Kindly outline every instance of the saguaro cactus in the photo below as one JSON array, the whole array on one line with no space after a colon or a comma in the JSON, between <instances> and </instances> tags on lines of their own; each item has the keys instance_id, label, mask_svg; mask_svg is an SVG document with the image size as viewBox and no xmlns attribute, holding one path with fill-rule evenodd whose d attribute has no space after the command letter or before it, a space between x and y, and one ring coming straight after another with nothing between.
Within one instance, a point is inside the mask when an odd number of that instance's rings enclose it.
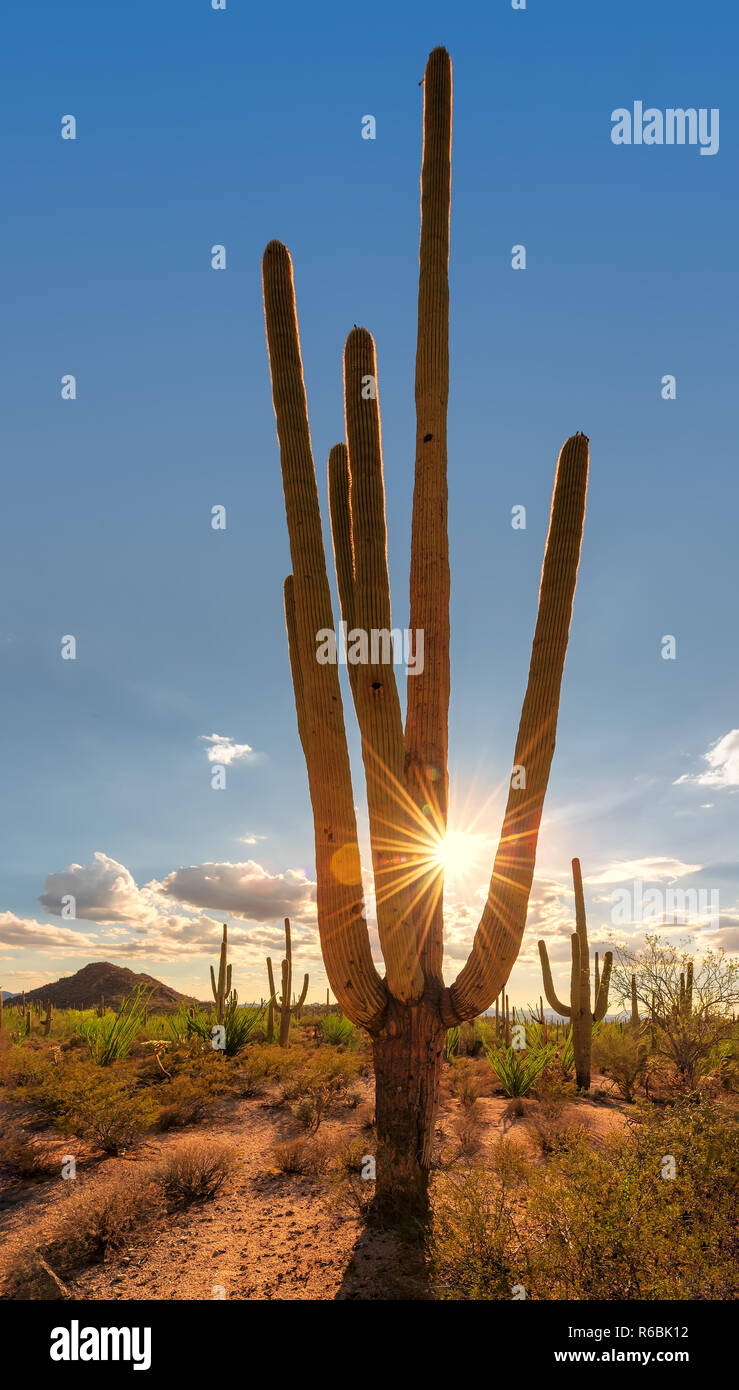
<instances>
[{"instance_id":1,"label":"saguaro cactus","mask_svg":"<svg viewBox=\"0 0 739 1390\"><path fill-rule=\"evenodd\" d=\"M307 766L315 829L318 925L330 987L344 1013L369 1030L373 1042L378 1140L376 1203L390 1219L410 1210L424 1216L445 1031L485 1011L506 983L520 947L534 867L537 837L554 748L559 699L583 529L588 471L588 440L580 433L567 440L558 458L530 667L514 758L526 775L511 778L503 827L485 906L468 961L451 988L443 982L443 873L440 850L446 832L448 803L449 577L447 518L447 432L452 82L451 58L443 47L430 54L425 73L416 375L416 445L410 576L410 629L424 637L424 670L408 675L406 722L403 726L390 644L347 666L365 768L378 931L387 973L382 979L373 962L364 910L353 792L337 664L317 661L317 641L334 627L304 383L291 259L285 245L272 240L262 257L265 318L293 573L285 581L284 601L298 728ZM391 632L377 356L369 331L354 327L343 351L346 440L331 449L328 472L330 515L339 597L348 635Z\"/></svg>"},{"instance_id":2,"label":"saguaro cactus","mask_svg":"<svg viewBox=\"0 0 739 1390\"><path fill-rule=\"evenodd\" d=\"M309 975L305 973L301 995L291 1003L292 993L292 958L290 920L285 917L284 922L286 938L286 956L281 965L281 991L278 1004L276 1000L276 992L271 958L267 957L267 965L270 993L270 1001L267 1033L268 1041L272 1041L274 1028L272 1010L276 1011L280 1018L279 1044L283 1047L289 1046L289 1036L290 1018L293 1013L298 1017L306 997L309 983Z\"/></svg>"},{"instance_id":3,"label":"saguaro cactus","mask_svg":"<svg viewBox=\"0 0 739 1390\"><path fill-rule=\"evenodd\" d=\"M53 1007L50 1001L48 1002L46 1008L46 1017L41 1021L43 1022L44 1036L49 1036L51 1028L53 1016Z\"/></svg>"},{"instance_id":4,"label":"saguaro cactus","mask_svg":"<svg viewBox=\"0 0 739 1390\"><path fill-rule=\"evenodd\" d=\"M687 966L687 972L680 972L679 1001L679 1012L682 1017L686 1018L690 1018L692 1014L693 1000L693 963L691 960Z\"/></svg>"},{"instance_id":5,"label":"saguaro cactus","mask_svg":"<svg viewBox=\"0 0 739 1390\"><path fill-rule=\"evenodd\" d=\"M577 1089L588 1091L590 1087L592 1032L593 1023L602 1021L606 1013L612 964L612 951L605 952L602 974L595 1000L595 1007L591 1012L590 965L584 897L580 863L578 859L572 859L572 869L576 908L576 930L571 937L571 951L572 965L570 1002L569 1006L560 1002L554 989L546 945L542 939L538 942L545 994L550 1006L563 1016L571 1020Z\"/></svg>"},{"instance_id":6,"label":"saguaro cactus","mask_svg":"<svg viewBox=\"0 0 739 1390\"><path fill-rule=\"evenodd\" d=\"M636 975L632 972L631 979L631 1024L632 1028L635 1032L639 1030L640 1026L640 1021L638 1007L637 988Z\"/></svg>"},{"instance_id":7,"label":"saguaro cactus","mask_svg":"<svg viewBox=\"0 0 739 1390\"><path fill-rule=\"evenodd\" d=\"M226 999L231 992L232 972L232 965L227 963L227 925L223 923L223 937L220 952L219 971L217 983L213 966L210 967L211 984L216 1007L218 1023L223 1023L225 1013Z\"/></svg>"}]
</instances>

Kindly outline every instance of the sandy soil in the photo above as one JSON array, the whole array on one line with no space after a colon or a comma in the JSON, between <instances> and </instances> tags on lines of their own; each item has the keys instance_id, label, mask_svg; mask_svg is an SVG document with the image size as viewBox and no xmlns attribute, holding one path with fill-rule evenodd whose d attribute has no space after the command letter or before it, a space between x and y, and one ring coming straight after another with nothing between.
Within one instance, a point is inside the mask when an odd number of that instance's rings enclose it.
<instances>
[{"instance_id":1,"label":"sandy soil","mask_svg":"<svg viewBox=\"0 0 739 1390\"><path fill-rule=\"evenodd\" d=\"M236 1168L214 1200L190 1206L133 1238L124 1252L84 1271L66 1286L74 1299L239 1300L366 1300L407 1296L413 1280L400 1267L400 1252L390 1235L366 1228L358 1218L335 1207L321 1178L283 1174L273 1166L272 1144L300 1133L288 1109L275 1107L269 1094L258 1099L226 1101L211 1121L152 1138L133 1156L86 1163L78 1157L78 1177L74 1183L56 1178L7 1186L0 1193L0 1280L16 1253L48 1235L75 1189L90 1191L114 1183L195 1135L231 1145L237 1156ZM503 1133L533 1152L524 1121L513 1114L510 1101L490 1095L479 1100L482 1146L478 1156L484 1163L485 1149ZM568 1118L587 1127L596 1145L608 1130L624 1125L627 1106L579 1100L568 1105ZM355 1111L348 1109L322 1123L318 1137L329 1146L361 1134ZM458 1148L454 1125L461 1108L455 1098L442 1093L437 1139L440 1148ZM358 1083L368 1101L372 1100L373 1082ZM59 1158L71 1148L68 1140L59 1142ZM79 1157L81 1145L72 1145Z\"/></svg>"}]
</instances>

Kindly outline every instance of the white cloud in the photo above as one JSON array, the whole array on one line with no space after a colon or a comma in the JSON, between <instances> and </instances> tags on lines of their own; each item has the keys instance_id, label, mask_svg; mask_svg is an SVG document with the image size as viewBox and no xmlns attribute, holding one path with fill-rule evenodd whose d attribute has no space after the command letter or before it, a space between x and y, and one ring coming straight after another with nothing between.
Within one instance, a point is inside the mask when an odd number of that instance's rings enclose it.
<instances>
[{"instance_id":1,"label":"white cloud","mask_svg":"<svg viewBox=\"0 0 739 1390\"><path fill-rule=\"evenodd\" d=\"M201 740L210 745L206 750L208 762L226 765L242 760L253 762L259 759L260 755L248 744L238 744L229 737L215 734L199 736Z\"/></svg>"},{"instance_id":2,"label":"white cloud","mask_svg":"<svg viewBox=\"0 0 739 1390\"><path fill-rule=\"evenodd\" d=\"M95 851L93 863L85 865L73 863L64 870L47 875L44 892L38 900L51 915L61 916L64 896L71 896L75 899L74 916L79 919L104 923L142 921L156 912L152 904L147 902L129 871L123 865L101 852Z\"/></svg>"},{"instance_id":3,"label":"white cloud","mask_svg":"<svg viewBox=\"0 0 739 1390\"><path fill-rule=\"evenodd\" d=\"M631 881L651 882L672 881L698 871L703 867L699 864L688 864L676 859L663 856L656 856L624 861L613 861L596 872L585 877L584 882L589 885L625 883Z\"/></svg>"},{"instance_id":4,"label":"white cloud","mask_svg":"<svg viewBox=\"0 0 739 1390\"><path fill-rule=\"evenodd\" d=\"M316 886L301 870L288 870L283 873L272 875L255 861L249 860L243 863L206 863L176 870L169 874L159 886L162 894L186 904L222 912L253 921L264 922L287 916L315 916L314 905Z\"/></svg>"},{"instance_id":5,"label":"white cloud","mask_svg":"<svg viewBox=\"0 0 739 1390\"><path fill-rule=\"evenodd\" d=\"M16 914L6 911L0 913L0 943L15 949L36 949L40 950L59 949L85 950L86 937L80 932L52 924L39 922L35 920L19 918Z\"/></svg>"},{"instance_id":6,"label":"white cloud","mask_svg":"<svg viewBox=\"0 0 739 1390\"><path fill-rule=\"evenodd\" d=\"M739 787L739 729L733 729L713 743L703 757L708 766L708 770L698 774L684 774L675 781L674 785L685 783L722 788Z\"/></svg>"}]
</instances>

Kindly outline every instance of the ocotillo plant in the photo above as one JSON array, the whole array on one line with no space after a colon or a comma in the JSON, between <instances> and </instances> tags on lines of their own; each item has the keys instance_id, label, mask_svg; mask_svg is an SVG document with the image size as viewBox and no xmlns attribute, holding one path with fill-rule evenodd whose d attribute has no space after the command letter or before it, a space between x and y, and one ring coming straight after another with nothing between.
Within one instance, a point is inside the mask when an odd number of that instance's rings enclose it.
<instances>
[{"instance_id":1,"label":"ocotillo plant","mask_svg":"<svg viewBox=\"0 0 739 1390\"><path fill-rule=\"evenodd\" d=\"M286 940L286 957L282 960L281 975L281 992L278 1004L276 994L271 958L267 957L267 964L270 993L270 1015L273 1009L278 1012L280 1020L279 1044L283 1047L287 1047L289 1043L290 1018L293 1013L298 1017L306 997L309 983L309 975L305 973L302 991L299 997L291 1005L292 981L292 965L291 934L289 918L284 918ZM268 1014L268 1042L273 1040L273 1023Z\"/></svg>"},{"instance_id":2,"label":"ocotillo plant","mask_svg":"<svg viewBox=\"0 0 739 1390\"><path fill-rule=\"evenodd\" d=\"M602 972L594 1008L591 1012L590 965L584 897L580 863L578 859L572 859L572 869L576 909L576 932L571 935L571 957L572 961L570 1005L562 1004L555 993L546 945L542 939L539 944L545 994L550 1005L558 1014L571 1019L576 1078L578 1089L588 1091L590 1086L592 1035L593 1024L604 1019L608 1005L608 996L612 964L612 951L605 952Z\"/></svg>"},{"instance_id":3,"label":"ocotillo plant","mask_svg":"<svg viewBox=\"0 0 739 1390\"><path fill-rule=\"evenodd\" d=\"M410 1211L424 1218L442 1057L447 1029L485 1012L505 984L520 948L534 868L539 827L554 749L558 708L583 529L588 471L588 439L580 433L567 440L558 458L532 654L503 826L487 898L468 961L450 988L442 978L443 932L442 846L448 822L449 576L447 511L447 433L452 85L451 59L444 48L431 53L425 70L416 378L416 449L410 571L410 631L424 636L425 664L408 675L406 720L403 726L393 663L377 357L373 338L365 328L353 328L344 349L345 440L330 451L328 480L331 528L341 609L352 646L347 670L359 727L366 780L378 931L387 974L381 978L373 962L364 910L360 854L338 666L333 660L317 661L317 644L335 632L309 426L291 258L285 245L272 240L262 257L265 319L293 573L285 581L284 602L299 735L305 756L315 828L318 927L330 986L343 1012L372 1036L376 1082L377 1154L376 1207L391 1220Z\"/></svg>"},{"instance_id":4,"label":"ocotillo plant","mask_svg":"<svg viewBox=\"0 0 739 1390\"><path fill-rule=\"evenodd\" d=\"M232 971L232 965L227 963L227 925L223 923L223 935L220 954L218 980L216 980L213 966L210 967L210 971L212 990L216 1006L217 1022L223 1024L227 997L231 994Z\"/></svg>"}]
</instances>

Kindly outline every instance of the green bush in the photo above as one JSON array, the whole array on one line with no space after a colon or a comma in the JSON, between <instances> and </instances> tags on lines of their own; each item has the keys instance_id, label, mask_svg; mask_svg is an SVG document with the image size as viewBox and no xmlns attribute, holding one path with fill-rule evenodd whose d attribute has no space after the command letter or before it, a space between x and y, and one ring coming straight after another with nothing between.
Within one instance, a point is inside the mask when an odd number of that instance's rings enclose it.
<instances>
[{"instance_id":1,"label":"green bush","mask_svg":"<svg viewBox=\"0 0 739 1390\"><path fill-rule=\"evenodd\" d=\"M625 1100L630 1104L633 1100L637 1085L643 1082L649 1065L649 1055L647 1045L629 1028L622 1032L613 1024L600 1031L593 1041L592 1062L597 1069L613 1078Z\"/></svg>"},{"instance_id":2,"label":"green bush","mask_svg":"<svg viewBox=\"0 0 739 1390\"><path fill-rule=\"evenodd\" d=\"M355 1039L355 1029L353 1023L342 1014L329 1014L321 1018L320 1025L325 1042L336 1045L351 1045Z\"/></svg>"},{"instance_id":3,"label":"green bush","mask_svg":"<svg viewBox=\"0 0 739 1390\"><path fill-rule=\"evenodd\" d=\"M527 1095L551 1060L554 1054L553 1045L549 1044L536 1049L532 1049L526 1052L518 1051L512 1047L507 1048L487 1049L487 1056L493 1070L503 1086L506 1097L521 1097Z\"/></svg>"},{"instance_id":4,"label":"green bush","mask_svg":"<svg viewBox=\"0 0 739 1390\"><path fill-rule=\"evenodd\" d=\"M462 1178L440 1177L429 1252L437 1296L444 1298L510 1298L513 1284L522 1284L529 1298L548 1300L730 1300L736 1296L739 1249L735 1204L739 1159L739 1129L729 1110L693 1096L679 1101L665 1113L640 1106L625 1132L608 1136L599 1149L590 1148L583 1135L552 1156L544 1168L529 1169L526 1184L504 1172L497 1161Z\"/></svg>"}]
</instances>

